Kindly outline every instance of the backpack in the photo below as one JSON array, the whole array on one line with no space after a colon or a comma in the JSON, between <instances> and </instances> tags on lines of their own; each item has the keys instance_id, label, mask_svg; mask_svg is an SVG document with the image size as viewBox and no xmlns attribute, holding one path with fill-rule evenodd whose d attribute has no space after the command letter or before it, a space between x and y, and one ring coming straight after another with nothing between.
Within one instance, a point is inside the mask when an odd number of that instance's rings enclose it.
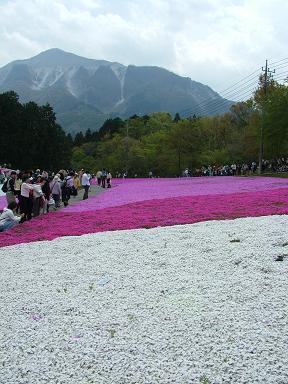
<instances>
[{"instance_id":1,"label":"backpack","mask_svg":"<svg viewBox=\"0 0 288 384\"><path fill-rule=\"evenodd\" d=\"M8 178L4 183L2 187L2 192L6 193L7 191L8 193Z\"/></svg>"}]
</instances>

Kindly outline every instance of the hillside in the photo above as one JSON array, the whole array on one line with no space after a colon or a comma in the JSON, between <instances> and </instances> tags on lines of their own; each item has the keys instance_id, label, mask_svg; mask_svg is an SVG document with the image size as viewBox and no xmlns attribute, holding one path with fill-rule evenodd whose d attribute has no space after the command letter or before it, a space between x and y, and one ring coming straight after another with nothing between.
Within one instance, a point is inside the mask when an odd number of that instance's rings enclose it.
<instances>
[{"instance_id":1,"label":"hillside","mask_svg":"<svg viewBox=\"0 0 288 384\"><path fill-rule=\"evenodd\" d=\"M89 129L96 131L108 117L118 116L125 118L135 114L142 115L158 111L165 111L174 115L177 111L185 117L185 110L192 114L210 115L213 110L199 107L199 103L209 99L223 102L223 110L219 110L219 113L227 110L232 103L223 99L209 87L186 77L179 76L163 68L148 66L138 67L133 65L125 66L119 63L84 58L55 48L45 51L30 59L13 61L0 69L0 92L15 90L23 103L32 100L40 104L50 103L56 112L58 121L66 131L72 133Z\"/></svg>"}]
</instances>

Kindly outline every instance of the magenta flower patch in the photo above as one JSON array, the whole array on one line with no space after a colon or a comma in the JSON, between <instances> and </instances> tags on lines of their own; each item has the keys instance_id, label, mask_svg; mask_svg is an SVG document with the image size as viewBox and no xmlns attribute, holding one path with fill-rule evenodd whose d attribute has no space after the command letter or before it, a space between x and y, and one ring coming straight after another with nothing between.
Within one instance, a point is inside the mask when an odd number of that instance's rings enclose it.
<instances>
[{"instance_id":1,"label":"magenta flower patch","mask_svg":"<svg viewBox=\"0 0 288 384\"><path fill-rule=\"evenodd\" d=\"M98 232L172 225L193 223L202 221L213 220L232 219L240 217L282 214L288 214L288 180L272 178L234 177L202 177L204 178L170 179L153 179L115 180L112 190L107 190L86 200L62 210L37 217L0 234L1 246L44 240L51 240L61 236L79 235Z\"/></svg>"},{"instance_id":2,"label":"magenta flower patch","mask_svg":"<svg viewBox=\"0 0 288 384\"><path fill-rule=\"evenodd\" d=\"M79 212L117 206L148 200L179 197L192 196L214 195L226 193L244 192L266 190L281 188L288 188L288 179L261 177L201 177L197 178L187 178L147 179L114 179L113 184L113 188L103 194L89 198L88 201L83 201L76 205L66 208L66 212Z\"/></svg>"},{"instance_id":3,"label":"magenta flower patch","mask_svg":"<svg viewBox=\"0 0 288 384\"><path fill-rule=\"evenodd\" d=\"M277 214L288 214L288 180L262 177L208 177L206 178L168 179L146 179L116 180L112 188L79 203L62 210L43 215L15 227L5 232L0 233L1 246L44 240L51 240L61 236L81 235L89 233L139 228L148 228L171 225L192 223L209 220L233 219L239 217L272 215Z\"/></svg>"},{"instance_id":4,"label":"magenta flower patch","mask_svg":"<svg viewBox=\"0 0 288 384\"><path fill-rule=\"evenodd\" d=\"M7 206L7 202L5 194L4 196L0 196L0 210L4 210L2 209L5 208Z\"/></svg>"}]
</instances>

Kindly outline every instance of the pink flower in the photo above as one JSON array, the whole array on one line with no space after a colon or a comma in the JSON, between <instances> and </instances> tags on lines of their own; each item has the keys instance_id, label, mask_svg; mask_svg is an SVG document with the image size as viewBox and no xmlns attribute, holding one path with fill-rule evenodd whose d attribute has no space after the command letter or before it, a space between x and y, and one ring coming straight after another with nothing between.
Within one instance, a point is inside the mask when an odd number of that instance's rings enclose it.
<instances>
[{"instance_id":1,"label":"pink flower","mask_svg":"<svg viewBox=\"0 0 288 384\"><path fill-rule=\"evenodd\" d=\"M30 314L29 318L30 320L39 321L43 318L43 316L39 314Z\"/></svg>"},{"instance_id":2,"label":"pink flower","mask_svg":"<svg viewBox=\"0 0 288 384\"><path fill-rule=\"evenodd\" d=\"M146 228L179 224L184 224L210 220L231 219L239 217L271 215L276 214L288 214L288 179L283 179L260 177L204 177L202 178L172 179L122 179L114 181L114 187L68 208L41 216L17 226L5 232L0 234L1 246L44 240L51 240L61 236L78 235L99 232L125 229Z\"/></svg>"}]
</instances>

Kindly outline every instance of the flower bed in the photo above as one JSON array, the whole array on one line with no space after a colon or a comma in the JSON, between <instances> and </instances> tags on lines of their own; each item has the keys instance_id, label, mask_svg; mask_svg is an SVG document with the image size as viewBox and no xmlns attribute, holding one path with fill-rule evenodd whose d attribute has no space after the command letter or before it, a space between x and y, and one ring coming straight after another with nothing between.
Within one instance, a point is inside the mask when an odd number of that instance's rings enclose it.
<instances>
[{"instance_id":1,"label":"flower bed","mask_svg":"<svg viewBox=\"0 0 288 384\"><path fill-rule=\"evenodd\" d=\"M7 206L7 202L5 194L2 194L2 197L0 194L0 210L4 210L2 209Z\"/></svg>"},{"instance_id":2,"label":"flower bed","mask_svg":"<svg viewBox=\"0 0 288 384\"><path fill-rule=\"evenodd\" d=\"M288 215L198 223L191 225L160 227L149 230L136 230L96 233L77 237L62 237L50 242L24 244L0 249L1 344L1 384L67 383L71 384L114 383L160 384L217 383L281 384L288 383L287 358L288 327L287 316L287 258L280 262L275 258L287 253L288 245L287 233Z\"/></svg>"},{"instance_id":3,"label":"flower bed","mask_svg":"<svg viewBox=\"0 0 288 384\"><path fill-rule=\"evenodd\" d=\"M210 220L232 219L238 217L259 216L288 213L288 186L281 180L259 178L251 180L247 178L230 179L225 185L224 181L228 178L217 178L221 180L203 178L198 184L201 188L196 187L197 183L193 184L194 179L180 180L174 179L174 188L168 189L168 181L148 180L131 183L121 182L113 188L69 208L39 217L0 234L1 246L41 240L50 240L61 236L80 235L89 233L136 228L146 228L179 224L184 224ZM176 195L172 197L144 199L154 194L159 196ZM129 197L133 202L126 204L120 204L120 202L129 201ZM129 196L129 185L135 187ZM190 185L190 195L180 195L188 192L188 185ZM204 195L204 180L208 184ZM243 192L229 192L236 189ZM186 189L181 187L187 182ZM221 194L220 189L219 185L223 185ZM167 188L163 190L163 183ZM158 193L160 184L162 189ZM209 184L210 179L214 182ZM246 185L242 180L247 181ZM138 194L142 189L142 194ZM246 188L247 192L242 191ZM158 191L156 187L158 183Z\"/></svg>"},{"instance_id":4,"label":"flower bed","mask_svg":"<svg viewBox=\"0 0 288 384\"><path fill-rule=\"evenodd\" d=\"M83 201L76 205L72 205L65 210L68 212L80 212L90 210L94 210L149 200L168 198L192 196L214 195L226 193L257 191L269 190L279 188L288 188L288 180L279 178L255 177L203 177L199 178L181 178L153 179L113 179L113 188L105 193L88 199L87 201Z\"/></svg>"}]
</instances>

